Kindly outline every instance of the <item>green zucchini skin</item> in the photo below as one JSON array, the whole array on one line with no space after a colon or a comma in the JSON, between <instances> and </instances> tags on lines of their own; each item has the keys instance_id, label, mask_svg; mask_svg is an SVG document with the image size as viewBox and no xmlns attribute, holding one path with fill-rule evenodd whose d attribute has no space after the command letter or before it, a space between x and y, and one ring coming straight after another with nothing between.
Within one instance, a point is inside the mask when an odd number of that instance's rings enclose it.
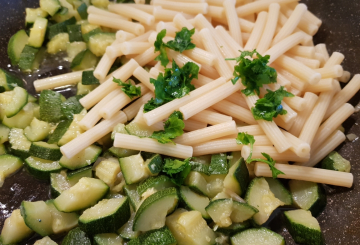
<instances>
[{"instance_id":1,"label":"green zucchini skin","mask_svg":"<svg viewBox=\"0 0 360 245\"><path fill-rule=\"evenodd\" d=\"M62 245L91 245L91 241L87 234L78 227L76 228L71 230L64 238L62 242Z\"/></svg>"}]
</instances>

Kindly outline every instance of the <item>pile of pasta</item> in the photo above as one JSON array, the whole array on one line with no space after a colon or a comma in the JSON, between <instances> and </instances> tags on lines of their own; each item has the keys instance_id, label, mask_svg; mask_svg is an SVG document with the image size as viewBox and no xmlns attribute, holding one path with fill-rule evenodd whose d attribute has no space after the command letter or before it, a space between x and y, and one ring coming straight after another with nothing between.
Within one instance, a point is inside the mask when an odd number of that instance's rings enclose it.
<instances>
[{"instance_id":1,"label":"pile of pasta","mask_svg":"<svg viewBox=\"0 0 360 245\"><path fill-rule=\"evenodd\" d=\"M79 125L86 131L62 147L61 151L66 157L71 158L112 131L117 124L132 121L157 130L163 128L163 122L175 111L181 111L185 120L185 133L173 141L177 144L162 144L153 139L117 133L113 146L162 154L183 159L194 156L241 150L241 155L246 159L250 153L250 146L237 144L235 139L239 131L255 136L252 158L263 158L261 152L267 153L277 162L276 168L283 172L279 177L349 187L353 185L353 174L312 167L344 141L346 137L340 129L341 125L354 111L354 107L347 103L360 88L360 75L354 75L350 81L350 73L343 70L341 63L345 56L337 51L329 55L325 44L314 45L313 37L323 22L307 10L306 4L299 4L297 0L262 0L256 1L236 0L152 0L150 5L138 0L135 4L110 4L107 10L90 6L88 10L88 23L118 30L115 42L109 46L94 71L94 75L102 83L79 101L89 111ZM199 67L200 71L197 79L193 79L192 83L196 88L187 95L167 103L147 113L143 113L143 105L154 96L154 86L149 80L165 70L155 58L160 54L154 51L154 41L161 30L166 29L165 42L172 40L183 27L196 30L191 40L197 47L182 53L167 49L167 56L181 67L188 62L195 62ZM270 55L269 65L277 70L277 83L262 86L260 97L264 96L266 89L275 90L282 86L296 96L284 98L282 105L288 114L278 116L273 121L255 120L251 111L260 96L246 96L240 92L244 87L240 81L233 85L231 81L236 61L224 59L238 57L241 51L251 51L255 49L262 55ZM37 91L75 83L81 79L81 71L35 81L35 87ZM132 75L140 81L141 96L131 100L114 81L113 77L126 82ZM271 177L271 173L268 164L257 162L248 165L251 176ZM107 76L109 70L116 58L122 56L128 60L124 65ZM339 82L348 83L342 90ZM143 66L150 66L151 70L145 70Z\"/></svg>"}]
</instances>

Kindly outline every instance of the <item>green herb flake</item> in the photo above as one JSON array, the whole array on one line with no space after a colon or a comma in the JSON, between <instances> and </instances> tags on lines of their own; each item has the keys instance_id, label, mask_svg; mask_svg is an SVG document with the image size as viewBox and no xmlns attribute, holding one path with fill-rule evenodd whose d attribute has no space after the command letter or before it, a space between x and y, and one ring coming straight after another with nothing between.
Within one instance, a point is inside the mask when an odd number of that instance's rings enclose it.
<instances>
[{"instance_id":1,"label":"green herb flake","mask_svg":"<svg viewBox=\"0 0 360 245\"><path fill-rule=\"evenodd\" d=\"M269 166L272 172L272 176L274 179L277 178L278 175L281 174L285 175L282 171L278 170L275 166L275 162L269 155L265 153L261 153L266 159L266 160L258 158L254 159L251 159L251 162L255 162L253 161L267 163Z\"/></svg>"},{"instance_id":2,"label":"green herb flake","mask_svg":"<svg viewBox=\"0 0 360 245\"><path fill-rule=\"evenodd\" d=\"M182 185L186 177L187 177L191 170L191 166L189 163L190 158L186 159L183 161L176 159L165 158L165 163L163 168L163 172L170 176L172 182L178 186Z\"/></svg>"},{"instance_id":3,"label":"green herb flake","mask_svg":"<svg viewBox=\"0 0 360 245\"><path fill-rule=\"evenodd\" d=\"M279 115L284 115L288 112L282 108L284 107L281 104L281 103L284 97L294 97L293 93L287 92L282 86L277 90L275 91L267 90L268 93L264 96L264 98L259 99L255 104L255 108L254 106L251 110L253 115L256 120L260 120L262 119L267 121L271 121Z\"/></svg>"},{"instance_id":4,"label":"green herb flake","mask_svg":"<svg viewBox=\"0 0 360 245\"><path fill-rule=\"evenodd\" d=\"M159 131L155 131L152 135L151 138L158 140L158 142L163 144L170 143L175 143L171 140L183 134L183 130L185 126L184 122L183 121L183 117L182 113L178 111L174 111L170 116L166 122L164 124L164 130Z\"/></svg>"},{"instance_id":5,"label":"green herb flake","mask_svg":"<svg viewBox=\"0 0 360 245\"><path fill-rule=\"evenodd\" d=\"M265 84L276 83L277 79L277 74L275 69L267 66L270 56L268 55L262 56L255 50L251 51L243 51L239 57L235 58L225 59L228 60L235 60L239 64L234 67L234 77L232 81L234 85L240 78L242 83L246 88L242 92L247 96L251 95L260 94L260 88ZM250 59L245 57L251 57L255 54L257 55L257 59Z\"/></svg>"},{"instance_id":6,"label":"green herb flake","mask_svg":"<svg viewBox=\"0 0 360 245\"><path fill-rule=\"evenodd\" d=\"M158 33L157 37L155 43L154 41L155 52L159 51L160 53L155 59L156 61L160 61L162 66L166 67L169 62L169 60L167 56L166 47L165 42L164 44L163 39L166 35L166 29L163 29L162 31Z\"/></svg>"},{"instance_id":7,"label":"green herb flake","mask_svg":"<svg viewBox=\"0 0 360 245\"><path fill-rule=\"evenodd\" d=\"M131 83L131 79L130 81L129 79L127 83L122 82L120 79L113 78L113 82L117 83L120 86L122 86L121 90L131 99L135 98L133 97L141 96L141 88L136 86Z\"/></svg>"},{"instance_id":8,"label":"green herb flake","mask_svg":"<svg viewBox=\"0 0 360 245\"><path fill-rule=\"evenodd\" d=\"M253 151L253 146L255 142L254 136L246 133L244 132L240 132L237 137L236 139L236 143L240 145L241 144L246 145L250 144L250 153L246 161L247 162L249 163L251 159Z\"/></svg>"}]
</instances>

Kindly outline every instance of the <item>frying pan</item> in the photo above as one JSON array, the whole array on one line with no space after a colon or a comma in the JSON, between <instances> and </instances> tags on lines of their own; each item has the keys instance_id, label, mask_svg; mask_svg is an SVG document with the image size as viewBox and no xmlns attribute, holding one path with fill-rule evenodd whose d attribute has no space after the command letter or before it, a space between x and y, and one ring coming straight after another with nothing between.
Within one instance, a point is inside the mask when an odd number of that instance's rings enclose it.
<instances>
[{"instance_id":1,"label":"frying pan","mask_svg":"<svg viewBox=\"0 0 360 245\"><path fill-rule=\"evenodd\" d=\"M360 188L359 184L360 166L360 140L354 140L353 142L347 141L337 148L342 156L351 161L352 167L351 171L354 175L354 185L351 189L331 186L326 186L328 202L325 210L318 218L327 244L360 244ZM323 24L314 39L315 44L320 43L326 43L329 53L336 51L343 53L346 57L343 63L344 70L350 71L353 75L360 72L360 0L306 0L307 8L322 20ZM6 180L4 185L0 190L0 231L5 219L11 214L12 210L19 208L22 200L35 201L49 199L49 185L32 177L23 170ZM0 67L16 73L16 69L10 66L6 51L9 38L17 31L24 28L25 7L37 7L39 0L0 0ZM56 60L47 60L40 72L31 75L17 74L26 80L28 90L33 93L32 81L39 78L62 73L68 71L68 64L58 59ZM281 212L277 212L269 224L271 228L285 237L287 244L295 244L288 232L284 229ZM343 124L346 134L352 133L360 137L360 113L355 113ZM354 106L358 104L360 99L360 92L350 101ZM69 89L63 93L72 94L73 90ZM28 241L23 244L33 244L34 239Z\"/></svg>"}]
</instances>

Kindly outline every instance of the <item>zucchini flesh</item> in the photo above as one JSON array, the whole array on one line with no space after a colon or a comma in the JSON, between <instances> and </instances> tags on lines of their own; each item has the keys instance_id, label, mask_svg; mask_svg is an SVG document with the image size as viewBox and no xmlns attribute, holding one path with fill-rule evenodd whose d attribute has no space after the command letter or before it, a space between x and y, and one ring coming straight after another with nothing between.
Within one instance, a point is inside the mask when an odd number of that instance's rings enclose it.
<instances>
[{"instance_id":1,"label":"zucchini flesh","mask_svg":"<svg viewBox=\"0 0 360 245\"><path fill-rule=\"evenodd\" d=\"M36 111L39 107L37 104L29 102L14 116L10 118L6 117L7 116L3 117L3 119L2 123L8 127L13 128L25 129L26 127L30 125L36 113Z\"/></svg>"},{"instance_id":2,"label":"zucchini flesh","mask_svg":"<svg viewBox=\"0 0 360 245\"><path fill-rule=\"evenodd\" d=\"M39 99L40 109L40 118L42 121L51 122L55 122L53 123L59 122L62 117L61 106L62 101L60 93L50 90L43 90L40 95Z\"/></svg>"},{"instance_id":3,"label":"zucchini flesh","mask_svg":"<svg viewBox=\"0 0 360 245\"><path fill-rule=\"evenodd\" d=\"M245 203L241 203L236 201L233 201L232 213L231 213L230 217L233 223L240 223L245 221L251 218L255 214L259 211L255 208Z\"/></svg>"},{"instance_id":4,"label":"zucchini flesh","mask_svg":"<svg viewBox=\"0 0 360 245\"><path fill-rule=\"evenodd\" d=\"M105 54L107 46L111 45L116 39L115 34L116 33L100 33L93 35L89 38L89 42L88 43L90 51L97 56L102 56Z\"/></svg>"},{"instance_id":5,"label":"zucchini flesh","mask_svg":"<svg viewBox=\"0 0 360 245\"><path fill-rule=\"evenodd\" d=\"M143 159L139 152L139 154L119 159L120 165L121 170L123 174L125 180L128 185L132 184L137 183L149 177L149 171L146 165L145 164Z\"/></svg>"},{"instance_id":6,"label":"zucchini flesh","mask_svg":"<svg viewBox=\"0 0 360 245\"><path fill-rule=\"evenodd\" d=\"M325 169L334 170L336 171L347 172L349 173L351 169L351 165L349 161L343 158L340 154L335 151L334 151L330 153L329 154L321 163L321 167Z\"/></svg>"},{"instance_id":7,"label":"zucchini flesh","mask_svg":"<svg viewBox=\"0 0 360 245\"><path fill-rule=\"evenodd\" d=\"M140 124L133 122L131 122L125 126L126 131L131 135L135 135L141 137L149 137L153 134L154 130L150 127L146 125Z\"/></svg>"},{"instance_id":8,"label":"zucchini flesh","mask_svg":"<svg viewBox=\"0 0 360 245\"><path fill-rule=\"evenodd\" d=\"M74 186L81 178L86 177L92 178L93 176L92 170L92 166L88 166L90 167L87 167L70 172L67 173L67 177L66 178L70 186Z\"/></svg>"},{"instance_id":9,"label":"zucchini flesh","mask_svg":"<svg viewBox=\"0 0 360 245\"><path fill-rule=\"evenodd\" d=\"M48 143L50 144L59 143L57 142L61 139L68 129L72 122L72 120L62 120L64 121L60 121L53 132L49 137Z\"/></svg>"},{"instance_id":10,"label":"zucchini flesh","mask_svg":"<svg viewBox=\"0 0 360 245\"><path fill-rule=\"evenodd\" d=\"M8 141L9 139L9 137L10 129L6 126L0 123L0 144L2 144Z\"/></svg>"},{"instance_id":11,"label":"zucchini flesh","mask_svg":"<svg viewBox=\"0 0 360 245\"><path fill-rule=\"evenodd\" d=\"M209 174L216 174L214 175L221 174L228 174L229 168L229 166L226 153L221 153L219 154L215 154L211 156L211 161L209 167Z\"/></svg>"},{"instance_id":12,"label":"zucchini flesh","mask_svg":"<svg viewBox=\"0 0 360 245\"><path fill-rule=\"evenodd\" d=\"M37 118L33 118L29 126L27 126L24 130L24 134L26 137L28 139L33 142L38 141L44 140L48 135L49 134L51 129L49 123L42 121L38 120Z\"/></svg>"},{"instance_id":13,"label":"zucchini flesh","mask_svg":"<svg viewBox=\"0 0 360 245\"><path fill-rule=\"evenodd\" d=\"M66 172L64 171L59 172L61 173L51 173L50 176L50 182L51 196L54 198L58 197L62 192L70 188L71 187L69 183L66 178Z\"/></svg>"},{"instance_id":14,"label":"zucchini flesh","mask_svg":"<svg viewBox=\"0 0 360 245\"><path fill-rule=\"evenodd\" d=\"M66 212L72 212L87 208L95 204L99 200L107 194L109 187L102 181L98 179L83 177L79 182L69 189L64 191L55 199L54 204L59 211Z\"/></svg>"},{"instance_id":15,"label":"zucchini flesh","mask_svg":"<svg viewBox=\"0 0 360 245\"><path fill-rule=\"evenodd\" d=\"M49 144L45 142L40 141L38 142L33 142L31 145L29 152L32 156L47 160L57 161L58 160L62 157L59 146L58 146L54 144Z\"/></svg>"},{"instance_id":16,"label":"zucchini flesh","mask_svg":"<svg viewBox=\"0 0 360 245\"><path fill-rule=\"evenodd\" d=\"M269 178L265 178L269 185L271 192L273 192L276 198L277 198L282 201L285 205L291 205L293 204L293 200L290 191L286 189L284 185L281 183L279 179Z\"/></svg>"},{"instance_id":17,"label":"zucchini flesh","mask_svg":"<svg viewBox=\"0 0 360 245\"><path fill-rule=\"evenodd\" d=\"M79 218L79 227L83 230L88 234L94 234L115 232L129 220L130 216L130 210L129 201L127 197L120 197L122 198L105 199L101 201L94 206L84 211L82 215Z\"/></svg>"},{"instance_id":18,"label":"zucchini flesh","mask_svg":"<svg viewBox=\"0 0 360 245\"><path fill-rule=\"evenodd\" d=\"M29 150L31 145L31 142L25 137L23 133L23 129L12 128L10 131L9 136L9 142L11 146L11 151L14 155L16 153L19 157L23 158L27 158L29 154Z\"/></svg>"},{"instance_id":19,"label":"zucchini flesh","mask_svg":"<svg viewBox=\"0 0 360 245\"><path fill-rule=\"evenodd\" d=\"M42 236L47 236L51 234L53 234L52 225L52 219L51 215L50 210L44 201L31 202L23 201L21 204L20 211L21 209L21 215L22 215L27 226L34 231Z\"/></svg>"},{"instance_id":20,"label":"zucchini flesh","mask_svg":"<svg viewBox=\"0 0 360 245\"><path fill-rule=\"evenodd\" d=\"M233 199L216 199L218 200L211 201L207 207L205 209L215 223L220 227L227 227L231 225L232 223L230 216L232 212L233 203Z\"/></svg>"},{"instance_id":21,"label":"zucchini flesh","mask_svg":"<svg viewBox=\"0 0 360 245\"><path fill-rule=\"evenodd\" d=\"M27 25L30 24L34 23L37 17L47 18L48 13L40 8L26 8L25 10L26 14L25 21Z\"/></svg>"},{"instance_id":22,"label":"zucchini flesh","mask_svg":"<svg viewBox=\"0 0 360 245\"><path fill-rule=\"evenodd\" d=\"M110 149L109 147L109 152L116 157L121 158L127 157L138 154L139 152L140 151L128 149L116 147L111 147Z\"/></svg>"},{"instance_id":23,"label":"zucchini flesh","mask_svg":"<svg viewBox=\"0 0 360 245\"><path fill-rule=\"evenodd\" d=\"M237 195L242 196L245 194L246 190L249 180L249 173L245 162L243 158L241 158L237 161L230 167L229 172L225 178L223 183L225 188L226 188L236 193Z\"/></svg>"},{"instance_id":24,"label":"zucchini flesh","mask_svg":"<svg viewBox=\"0 0 360 245\"><path fill-rule=\"evenodd\" d=\"M231 244L236 245L243 245L241 244L254 245L262 244L271 245L285 245L285 239L280 235L268 229L264 228L252 228L254 229L249 229L241 232L231 237Z\"/></svg>"},{"instance_id":25,"label":"zucchini flesh","mask_svg":"<svg viewBox=\"0 0 360 245\"><path fill-rule=\"evenodd\" d=\"M10 217L9 217L5 220L1 234L0 239L3 244L15 244L20 242L30 236L33 232L25 223L23 217L21 216L20 209L17 209L12 212Z\"/></svg>"},{"instance_id":26,"label":"zucchini flesh","mask_svg":"<svg viewBox=\"0 0 360 245\"><path fill-rule=\"evenodd\" d=\"M84 150L77 154L74 157L70 158L70 159L63 155L59 161L60 165L71 170L75 170L84 167L88 166L95 162L100 154L102 150L99 146L91 145Z\"/></svg>"},{"instance_id":27,"label":"zucchini flesh","mask_svg":"<svg viewBox=\"0 0 360 245\"><path fill-rule=\"evenodd\" d=\"M37 55L39 51L39 48L37 48L27 45L26 44L20 56L19 62L18 64L20 69L24 72L31 72L33 68Z\"/></svg>"},{"instance_id":28,"label":"zucchini flesh","mask_svg":"<svg viewBox=\"0 0 360 245\"><path fill-rule=\"evenodd\" d=\"M120 172L120 166L118 162L116 162L109 160L106 160L102 161L96 166L95 170L95 174L98 178L102 180L108 185L111 187L114 186L117 176Z\"/></svg>"},{"instance_id":29,"label":"zucchini flesh","mask_svg":"<svg viewBox=\"0 0 360 245\"><path fill-rule=\"evenodd\" d=\"M25 31L26 30L20 30L11 37L9 41L8 46L7 52L10 59L12 65L17 65L20 59L20 56L25 46L28 42L28 38L29 38Z\"/></svg>"},{"instance_id":30,"label":"zucchini flesh","mask_svg":"<svg viewBox=\"0 0 360 245\"><path fill-rule=\"evenodd\" d=\"M211 218L210 217L205 208L209 205L210 201L208 197L204 196L202 196L192 191L187 187L183 186L181 186L179 192L181 199L186 205L190 210L195 210L199 211L202 215L203 218L207 219Z\"/></svg>"},{"instance_id":31,"label":"zucchini flesh","mask_svg":"<svg viewBox=\"0 0 360 245\"><path fill-rule=\"evenodd\" d=\"M94 236L94 241L95 245L123 245L123 241L121 237L114 233L105 233L103 234L98 234Z\"/></svg>"},{"instance_id":32,"label":"zucchini flesh","mask_svg":"<svg viewBox=\"0 0 360 245\"><path fill-rule=\"evenodd\" d=\"M57 245L57 243L52 240L52 239L47 236L39 240L38 240L33 244L35 245Z\"/></svg>"},{"instance_id":33,"label":"zucchini flesh","mask_svg":"<svg viewBox=\"0 0 360 245\"><path fill-rule=\"evenodd\" d=\"M33 27L30 29L30 33L28 41L28 45L36 48L40 48L42 45L44 40L47 27L48 21L46 18L38 17L35 20Z\"/></svg>"},{"instance_id":34,"label":"zucchini flesh","mask_svg":"<svg viewBox=\"0 0 360 245\"><path fill-rule=\"evenodd\" d=\"M25 161L28 171L37 178L39 179L48 180L50 179L50 174L54 172L59 172L62 168L58 161L46 160L39 158L31 156L27 158L26 157Z\"/></svg>"},{"instance_id":35,"label":"zucchini flesh","mask_svg":"<svg viewBox=\"0 0 360 245\"><path fill-rule=\"evenodd\" d=\"M16 115L27 103L28 101L28 94L26 90L20 87L15 87L14 90L5 92L0 94L0 104L2 115L4 115L9 118Z\"/></svg>"},{"instance_id":36,"label":"zucchini flesh","mask_svg":"<svg viewBox=\"0 0 360 245\"><path fill-rule=\"evenodd\" d=\"M67 49L66 47L67 54L67 58L65 59L71 63L76 56L76 55L87 48L86 43L81 41L79 41L77 42L67 43Z\"/></svg>"},{"instance_id":37,"label":"zucchini flesh","mask_svg":"<svg viewBox=\"0 0 360 245\"><path fill-rule=\"evenodd\" d=\"M5 155L7 152L7 150L4 144L0 144L0 155Z\"/></svg>"},{"instance_id":38,"label":"zucchini flesh","mask_svg":"<svg viewBox=\"0 0 360 245\"><path fill-rule=\"evenodd\" d=\"M6 91L9 91L13 89L18 86L23 87L23 81L20 79L14 76L8 72L0 68L0 87L4 87L2 88Z\"/></svg>"},{"instance_id":39,"label":"zucchini flesh","mask_svg":"<svg viewBox=\"0 0 360 245\"><path fill-rule=\"evenodd\" d=\"M81 83L84 85L92 85L96 84L97 85L101 83L99 81L93 74L94 71L90 70L92 71L83 71L82 74L82 79ZM114 127L113 133L115 131L117 131L118 127L121 127L121 124L125 129L125 125L120 123ZM113 135L112 134L112 139L114 139Z\"/></svg>"},{"instance_id":40,"label":"zucchini flesh","mask_svg":"<svg viewBox=\"0 0 360 245\"><path fill-rule=\"evenodd\" d=\"M5 178L19 170L23 165L22 161L20 158L10 155L4 154L6 155L0 155L0 187L3 185L4 181Z\"/></svg>"},{"instance_id":41,"label":"zucchini flesh","mask_svg":"<svg viewBox=\"0 0 360 245\"><path fill-rule=\"evenodd\" d=\"M61 244L64 245L72 245L77 244L86 245L90 245L92 244L90 239L84 231L83 231L78 227L76 228L71 230L64 238Z\"/></svg>"},{"instance_id":42,"label":"zucchini flesh","mask_svg":"<svg viewBox=\"0 0 360 245\"><path fill-rule=\"evenodd\" d=\"M67 43L69 43L69 34L67 33L60 33L51 38L51 39L47 44L47 52L50 54L55 54L62 51L66 51L67 47Z\"/></svg>"},{"instance_id":43,"label":"zucchini flesh","mask_svg":"<svg viewBox=\"0 0 360 245\"><path fill-rule=\"evenodd\" d=\"M176 240L169 229L165 226L164 227L159 229L148 231L143 234L142 234L137 238L130 241L129 241L128 245L134 245L141 244L148 245L152 244L165 245L172 245L177 244Z\"/></svg>"},{"instance_id":44,"label":"zucchini flesh","mask_svg":"<svg viewBox=\"0 0 360 245\"><path fill-rule=\"evenodd\" d=\"M124 190L126 194L129 198L129 199L131 206L135 212L138 209L141 203L141 197L138 193L137 191L137 187L134 183L134 185L126 185L124 186Z\"/></svg>"},{"instance_id":45,"label":"zucchini flesh","mask_svg":"<svg viewBox=\"0 0 360 245\"><path fill-rule=\"evenodd\" d=\"M40 0L40 7L42 10L48 12L52 17L61 7L61 6L58 0Z\"/></svg>"},{"instance_id":46,"label":"zucchini flesh","mask_svg":"<svg viewBox=\"0 0 360 245\"><path fill-rule=\"evenodd\" d=\"M90 50L86 49L77 54L75 58L72 60L70 68L75 71L83 70L93 68L95 67L98 61L98 57L95 56Z\"/></svg>"},{"instance_id":47,"label":"zucchini flesh","mask_svg":"<svg viewBox=\"0 0 360 245\"><path fill-rule=\"evenodd\" d=\"M136 213L132 213L128 222L121 227L117 232L123 239L125 239L129 240L137 238L141 233L140 231L133 231L133 225L135 214Z\"/></svg>"},{"instance_id":48,"label":"zucchini flesh","mask_svg":"<svg viewBox=\"0 0 360 245\"><path fill-rule=\"evenodd\" d=\"M198 193L203 195L208 196L207 182L205 179L199 172L195 171L191 171L185 180L185 185L189 186L192 190Z\"/></svg>"},{"instance_id":49,"label":"zucchini flesh","mask_svg":"<svg viewBox=\"0 0 360 245\"><path fill-rule=\"evenodd\" d=\"M157 191L165 189L170 187L174 187L175 185L171 182L170 178L165 175L161 175L156 177L151 177L147 179L143 182L137 187L137 192L140 196L141 195L151 188L155 189Z\"/></svg>"},{"instance_id":50,"label":"zucchini flesh","mask_svg":"<svg viewBox=\"0 0 360 245\"><path fill-rule=\"evenodd\" d=\"M75 213L67 213L61 212L57 210L53 203L55 201L53 200L47 200L46 203L50 211L52 219L52 229L55 235L56 234L60 234L68 231L74 228L78 225L78 220L79 216Z\"/></svg>"}]
</instances>

